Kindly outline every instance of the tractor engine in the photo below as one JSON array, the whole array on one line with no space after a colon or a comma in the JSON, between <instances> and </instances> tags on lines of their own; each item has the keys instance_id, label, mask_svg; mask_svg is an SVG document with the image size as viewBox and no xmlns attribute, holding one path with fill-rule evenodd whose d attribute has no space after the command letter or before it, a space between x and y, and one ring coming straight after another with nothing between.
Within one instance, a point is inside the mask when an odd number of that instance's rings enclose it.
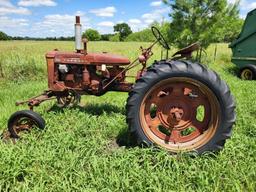
<instances>
[{"instance_id":1,"label":"tractor engine","mask_svg":"<svg viewBox=\"0 0 256 192\"><path fill-rule=\"evenodd\" d=\"M124 82L125 80L125 75L124 66L130 65L130 60L125 57L117 55L109 54L105 52L101 53L87 53L87 39L80 40L82 39L81 30L80 17L77 16L75 26L75 44L76 52L63 52L56 49L47 53L46 55L48 74L48 86L51 91L58 92L62 92L68 89L73 89L80 92L85 92L89 94L93 94L98 95L107 91L105 88L108 87L108 90L112 90L125 91L130 90L131 85ZM82 41L83 43L83 50L82 47Z\"/></svg>"},{"instance_id":2,"label":"tractor engine","mask_svg":"<svg viewBox=\"0 0 256 192\"><path fill-rule=\"evenodd\" d=\"M58 81L63 82L64 82L65 86L75 88L73 87L81 88L85 91L89 92L90 93L97 93L99 94L102 90L103 86L107 83L113 78L117 75L120 74L116 80L114 81L116 82L120 82L124 81L125 77L125 73L121 73L123 69L117 66L112 66L107 68L105 64L101 65L102 66L90 65L68 64L59 64L57 65L58 73Z\"/></svg>"}]
</instances>

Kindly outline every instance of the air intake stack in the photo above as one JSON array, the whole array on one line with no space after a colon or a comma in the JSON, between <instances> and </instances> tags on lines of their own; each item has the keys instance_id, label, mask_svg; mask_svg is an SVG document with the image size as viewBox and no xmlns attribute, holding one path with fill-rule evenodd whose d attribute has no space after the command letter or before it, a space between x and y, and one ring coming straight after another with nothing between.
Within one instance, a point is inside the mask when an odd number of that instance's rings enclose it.
<instances>
[{"instance_id":1,"label":"air intake stack","mask_svg":"<svg viewBox=\"0 0 256 192\"><path fill-rule=\"evenodd\" d=\"M81 52L82 48L82 37L81 30L82 26L80 22L80 16L76 16L75 31L75 47L77 51L77 52Z\"/></svg>"}]
</instances>

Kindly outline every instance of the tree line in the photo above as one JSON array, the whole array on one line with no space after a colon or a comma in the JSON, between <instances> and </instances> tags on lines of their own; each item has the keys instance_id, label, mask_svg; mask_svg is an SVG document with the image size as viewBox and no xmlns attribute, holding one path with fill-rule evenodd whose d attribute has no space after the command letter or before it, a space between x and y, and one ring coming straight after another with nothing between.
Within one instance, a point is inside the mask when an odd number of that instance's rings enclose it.
<instances>
[{"instance_id":1,"label":"tree line","mask_svg":"<svg viewBox=\"0 0 256 192\"><path fill-rule=\"evenodd\" d=\"M119 23L114 26L114 34L100 34L96 29L87 29L83 34L83 38L86 38L91 41L139 41L150 42L155 40L151 32L150 27L153 25L158 27L167 39L169 43L177 47L183 47L194 42L200 42L203 47L207 47L210 43L223 42L231 42L238 36L241 30L244 20L239 17L239 0L233 4L229 4L227 0L220 0L216 1L208 0L175 0L177 1L169 0L163 0L164 3L172 10L169 15L172 21L161 23L155 22L149 26L149 27L138 32L133 32L127 23ZM11 37L0 31L0 40L47 40L70 41L74 41L74 37L52 37L42 38L20 37Z\"/></svg>"}]
</instances>

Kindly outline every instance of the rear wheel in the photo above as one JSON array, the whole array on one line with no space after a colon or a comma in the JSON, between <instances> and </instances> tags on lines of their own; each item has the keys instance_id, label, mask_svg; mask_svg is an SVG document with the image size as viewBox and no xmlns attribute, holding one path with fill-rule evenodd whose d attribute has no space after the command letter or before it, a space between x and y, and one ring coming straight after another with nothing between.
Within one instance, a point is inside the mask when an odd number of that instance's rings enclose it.
<instances>
[{"instance_id":1,"label":"rear wheel","mask_svg":"<svg viewBox=\"0 0 256 192\"><path fill-rule=\"evenodd\" d=\"M240 70L240 78L243 80L256 80L256 66L254 65L249 65L245 67Z\"/></svg>"},{"instance_id":2,"label":"rear wheel","mask_svg":"<svg viewBox=\"0 0 256 192\"><path fill-rule=\"evenodd\" d=\"M146 143L148 145L156 145L175 153L182 151L196 151L200 153L207 151L216 151L223 148L226 139L230 137L232 126L235 120L234 104L234 100L227 85L219 78L217 74L207 69L202 65L185 61L171 61L158 63L149 68L146 74L136 82L134 89L130 92L127 104L127 120L130 130L135 136L138 144Z\"/></svg>"}]
</instances>

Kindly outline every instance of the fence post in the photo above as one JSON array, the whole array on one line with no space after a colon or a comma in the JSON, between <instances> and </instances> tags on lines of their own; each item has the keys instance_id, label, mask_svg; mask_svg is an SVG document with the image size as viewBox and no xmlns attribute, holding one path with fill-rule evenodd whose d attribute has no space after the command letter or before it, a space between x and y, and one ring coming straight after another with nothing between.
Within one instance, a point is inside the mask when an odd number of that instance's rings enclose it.
<instances>
[{"instance_id":1,"label":"fence post","mask_svg":"<svg viewBox=\"0 0 256 192\"><path fill-rule=\"evenodd\" d=\"M215 46L214 57L214 62L215 62L217 54L217 42Z\"/></svg>"},{"instance_id":2,"label":"fence post","mask_svg":"<svg viewBox=\"0 0 256 192\"><path fill-rule=\"evenodd\" d=\"M4 78L3 67L2 66L2 62L0 60L0 77L3 78Z\"/></svg>"}]
</instances>

